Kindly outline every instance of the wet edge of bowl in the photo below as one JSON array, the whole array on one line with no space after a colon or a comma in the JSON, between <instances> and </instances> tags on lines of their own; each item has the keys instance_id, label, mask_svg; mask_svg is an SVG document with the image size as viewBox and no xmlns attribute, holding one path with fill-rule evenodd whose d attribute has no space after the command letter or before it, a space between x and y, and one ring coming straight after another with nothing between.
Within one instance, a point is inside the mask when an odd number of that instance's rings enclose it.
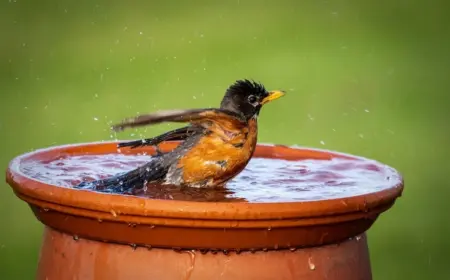
<instances>
[{"instance_id":1,"label":"wet edge of bowl","mask_svg":"<svg viewBox=\"0 0 450 280\"><path fill-rule=\"evenodd\" d=\"M366 194L339 198L320 200L296 202L196 202L154 199L118 194L108 194L85 190L80 190L47 184L29 177L20 170L21 161L33 159L54 159L57 155L108 154L112 153L133 154L151 153L155 150L151 147L138 150L118 150L116 146L120 141L80 143L48 147L17 156L9 164L6 176L6 180L12 187L15 193L25 200L29 199L59 205L64 205L82 209L109 213L113 210L122 215L145 216L160 216L184 219L227 220L258 220L292 218L308 218L338 215L355 212L368 212L372 209L389 207L403 192L403 178L395 169L377 161L359 156L334 151L304 147L258 143L255 158L275 158L289 160L298 160L300 154L306 158L329 159L336 157L375 162L394 172L397 178L392 178L392 186L383 190ZM161 150L169 150L178 145L178 140L161 144ZM292 156L295 151L298 156Z\"/></svg>"}]
</instances>

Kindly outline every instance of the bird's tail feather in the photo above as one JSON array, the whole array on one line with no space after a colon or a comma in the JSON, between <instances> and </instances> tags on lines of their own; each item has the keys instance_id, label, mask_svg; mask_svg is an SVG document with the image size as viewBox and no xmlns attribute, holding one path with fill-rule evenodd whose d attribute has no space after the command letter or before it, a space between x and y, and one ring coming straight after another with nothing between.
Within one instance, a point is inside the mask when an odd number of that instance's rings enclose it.
<instances>
[{"instance_id":1,"label":"bird's tail feather","mask_svg":"<svg viewBox=\"0 0 450 280\"><path fill-rule=\"evenodd\" d=\"M130 193L134 190L138 190L143 188L150 182L156 182L164 177L167 172L167 167L162 166L160 158L155 158L154 160L142 166L130 171L118 174L109 178L87 182L83 182L76 186L77 189L87 189L109 193Z\"/></svg>"}]
</instances>

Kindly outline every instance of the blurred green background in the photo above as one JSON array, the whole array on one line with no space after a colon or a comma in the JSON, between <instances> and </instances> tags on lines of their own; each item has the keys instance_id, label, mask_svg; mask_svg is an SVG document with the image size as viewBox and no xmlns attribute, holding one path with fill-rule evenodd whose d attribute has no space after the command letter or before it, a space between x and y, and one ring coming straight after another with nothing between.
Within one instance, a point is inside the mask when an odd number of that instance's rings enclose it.
<instances>
[{"instance_id":1,"label":"blurred green background","mask_svg":"<svg viewBox=\"0 0 450 280\"><path fill-rule=\"evenodd\" d=\"M448 164L449 149L450 21L444 1L280 1L45 1L5 0L0 2L0 166L3 171L13 157L31 150L61 144L139 137L146 130L132 131L111 135L108 124L136 114L161 109L218 106L225 88L237 79L252 78L265 84L268 89L282 88L288 91L288 95L264 108L260 118L260 142L292 144L337 150L373 158L397 168L405 177L405 192L390 211L382 215L369 232L369 239L374 279L449 279L448 255L450 243ZM0 193L0 211L3 215L0 236L0 273L2 279L33 279L37 264L42 228L25 203L18 200L2 178ZM166 124L148 128L144 135L151 136L169 129Z\"/></svg>"}]
</instances>

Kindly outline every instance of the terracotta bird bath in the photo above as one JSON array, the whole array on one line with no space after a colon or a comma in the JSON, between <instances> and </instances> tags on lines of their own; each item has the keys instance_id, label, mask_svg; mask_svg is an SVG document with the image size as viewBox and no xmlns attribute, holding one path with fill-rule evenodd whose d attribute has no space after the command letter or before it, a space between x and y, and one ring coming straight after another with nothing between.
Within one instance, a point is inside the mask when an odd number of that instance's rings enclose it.
<instances>
[{"instance_id":1,"label":"terracotta bird bath","mask_svg":"<svg viewBox=\"0 0 450 280\"><path fill-rule=\"evenodd\" d=\"M354 196L307 201L271 202L246 202L238 201L208 202L156 199L135 196L103 193L48 184L27 175L20 167L27 162L48 162L61 157L70 157L80 155L102 155L119 153L116 142L106 142L53 147L22 155L11 161L7 173L7 180L18 197L29 204L34 214L45 226L36 279L49 280L76 279L118 279L237 279L304 279L367 280L372 279L368 248L365 234L380 214L390 208L403 191L403 178L394 170L381 190ZM362 162L367 159L340 153L321 150L258 144L254 157L298 161L308 159L329 160L339 157ZM149 147L144 149L122 150L123 154L153 153L154 149ZM162 151L172 149L179 143L169 142L161 144Z\"/></svg>"}]
</instances>

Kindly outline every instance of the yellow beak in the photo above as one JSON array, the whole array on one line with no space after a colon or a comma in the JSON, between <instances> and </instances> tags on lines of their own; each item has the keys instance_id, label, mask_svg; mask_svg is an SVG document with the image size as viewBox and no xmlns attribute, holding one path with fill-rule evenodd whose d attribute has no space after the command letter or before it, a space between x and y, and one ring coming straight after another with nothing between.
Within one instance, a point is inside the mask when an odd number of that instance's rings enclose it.
<instances>
[{"instance_id":1,"label":"yellow beak","mask_svg":"<svg viewBox=\"0 0 450 280\"><path fill-rule=\"evenodd\" d=\"M275 91L270 91L268 96L264 98L261 102L261 105L263 105L279 98L285 95L285 93L284 91L274 90Z\"/></svg>"}]
</instances>

